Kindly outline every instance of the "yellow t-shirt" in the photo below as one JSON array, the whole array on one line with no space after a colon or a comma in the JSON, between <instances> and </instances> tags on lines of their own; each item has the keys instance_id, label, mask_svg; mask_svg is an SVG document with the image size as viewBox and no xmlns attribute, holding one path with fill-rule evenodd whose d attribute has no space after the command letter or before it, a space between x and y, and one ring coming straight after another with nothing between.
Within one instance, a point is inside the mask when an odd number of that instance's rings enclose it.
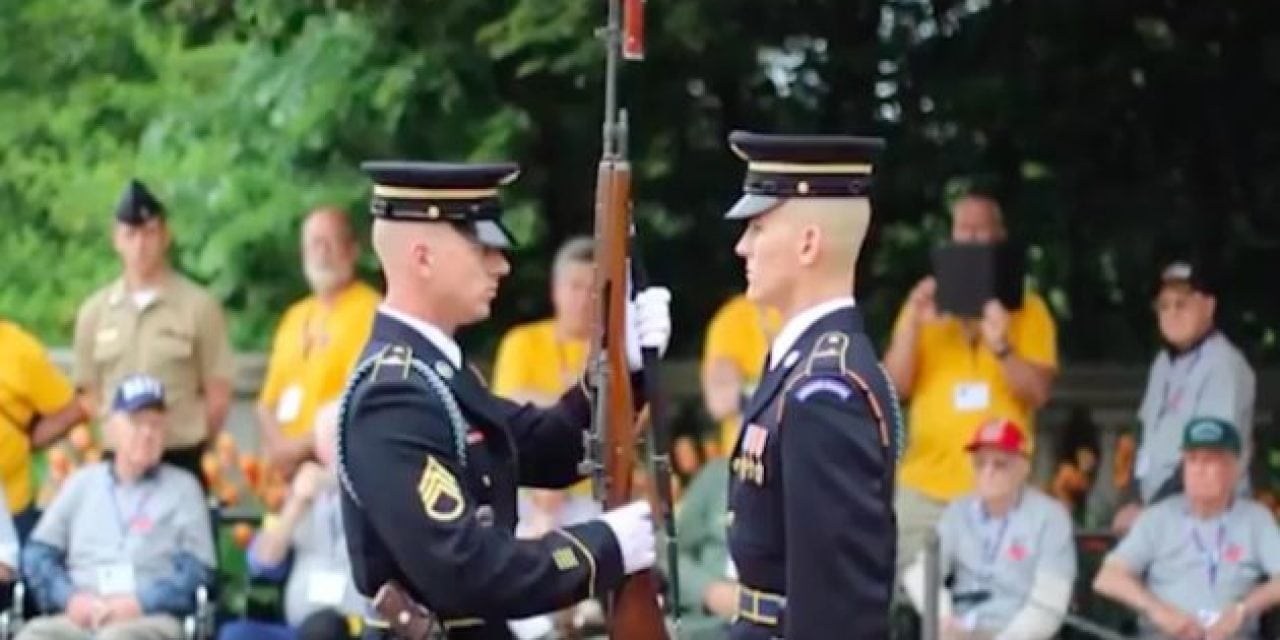
<instances>
[{"instance_id":1,"label":"yellow t-shirt","mask_svg":"<svg viewBox=\"0 0 1280 640\"><path fill-rule=\"evenodd\" d=\"M38 416L51 414L61 410L74 400L74 390L68 378L54 365L43 347L35 338L12 323L0 320L0 478L3 482L10 514L22 511L32 502L33 494L29 427Z\"/></svg>"},{"instance_id":2,"label":"yellow t-shirt","mask_svg":"<svg viewBox=\"0 0 1280 640\"><path fill-rule=\"evenodd\" d=\"M760 380L764 361L772 339L781 328L781 318L776 310L770 309L765 314L743 294L739 294L723 304L713 317L707 328L702 357L702 371L704 376L711 363L718 359L727 359L733 363L743 379L744 393L750 394ZM736 442L741 416L733 415L722 420L719 426L719 455L727 455Z\"/></svg>"},{"instance_id":3,"label":"yellow t-shirt","mask_svg":"<svg viewBox=\"0 0 1280 640\"><path fill-rule=\"evenodd\" d=\"M1021 426L1030 443L1034 435L1034 409L1017 399L1001 372L1001 365L994 355L980 343L972 344L967 340L961 322L955 319L941 319L922 327L920 331L913 389L908 408L908 441L900 465L898 482L935 499L950 500L973 490L974 476L964 446L983 422L995 417L1009 418ZM1057 369L1056 329L1045 302L1036 294L1027 292L1022 308L1010 313L1009 342L1014 353L1023 359ZM902 330L906 315L901 312L895 325L895 333Z\"/></svg>"},{"instance_id":4,"label":"yellow t-shirt","mask_svg":"<svg viewBox=\"0 0 1280 640\"><path fill-rule=\"evenodd\" d=\"M556 334L554 319L546 319L516 326L509 330L500 343L494 363L492 389L497 396L534 402L543 405L553 402L572 385L576 383L583 371L589 348L586 340L562 340ZM574 495L591 495L590 480L583 480L569 489Z\"/></svg>"},{"instance_id":5,"label":"yellow t-shirt","mask_svg":"<svg viewBox=\"0 0 1280 640\"><path fill-rule=\"evenodd\" d=\"M331 308L327 308L313 295L293 304L286 312L275 334L266 375L259 399L259 405L272 411L280 423L282 434L292 438L302 437L311 432L316 412L326 404L338 398L369 337L380 296L376 290L363 282L355 282L339 294Z\"/></svg>"}]
</instances>

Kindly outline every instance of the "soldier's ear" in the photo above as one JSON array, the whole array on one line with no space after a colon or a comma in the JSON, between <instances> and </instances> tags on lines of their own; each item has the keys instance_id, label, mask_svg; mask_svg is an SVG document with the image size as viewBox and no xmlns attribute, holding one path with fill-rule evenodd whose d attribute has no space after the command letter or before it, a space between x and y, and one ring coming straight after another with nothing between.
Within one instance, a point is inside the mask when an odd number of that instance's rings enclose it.
<instances>
[{"instance_id":1,"label":"soldier's ear","mask_svg":"<svg viewBox=\"0 0 1280 640\"><path fill-rule=\"evenodd\" d=\"M411 257L411 262L421 271L425 272L430 270L433 265L434 259L433 252L427 243L422 241L412 243L409 249Z\"/></svg>"},{"instance_id":2,"label":"soldier's ear","mask_svg":"<svg viewBox=\"0 0 1280 640\"><path fill-rule=\"evenodd\" d=\"M822 230L819 225L813 224L806 224L801 228L800 235L800 251L799 255L800 263L804 266L811 266L817 262L820 252L822 237Z\"/></svg>"}]
</instances>

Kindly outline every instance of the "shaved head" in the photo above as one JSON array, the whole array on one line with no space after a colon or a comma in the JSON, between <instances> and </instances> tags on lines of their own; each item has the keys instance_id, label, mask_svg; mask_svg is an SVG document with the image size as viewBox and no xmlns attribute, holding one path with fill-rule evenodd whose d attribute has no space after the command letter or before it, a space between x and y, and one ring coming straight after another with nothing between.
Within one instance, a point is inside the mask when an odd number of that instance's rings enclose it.
<instances>
[{"instance_id":1,"label":"shaved head","mask_svg":"<svg viewBox=\"0 0 1280 640\"><path fill-rule=\"evenodd\" d=\"M427 241L427 231L432 225L384 219L375 219L372 230L372 242L374 250L384 270L389 289L393 280L400 280L407 271L403 267L409 263L410 253L409 249L416 243L423 243Z\"/></svg>"},{"instance_id":2,"label":"shaved head","mask_svg":"<svg viewBox=\"0 0 1280 640\"><path fill-rule=\"evenodd\" d=\"M870 201L863 199L833 198L808 198L804 199L793 199L784 204L788 221L800 234L811 233L818 249L813 264L818 270L835 275L852 273L860 253L869 225L871 213Z\"/></svg>"},{"instance_id":3,"label":"shaved head","mask_svg":"<svg viewBox=\"0 0 1280 640\"><path fill-rule=\"evenodd\" d=\"M735 250L745 260L748 284L747 296L755 303L780 309L785 317L813 303L852 292L856 264L870 222L871 206L866 198L833 198L793 198L765 214L751 218Z\"/></svg>"},{"instance_id":4,"label":"shaved head","mask_svg":"<svg viewBox=\"0 0 1280 640\"><path fill-rule=\"evenodd\" d=\"M458 328L487 318L501 278L509 272L510 266L501 250L481 245L474 236L463 232L450 223L387 220L380 218L373 223L372 242L386 279L388 304L429 322L451 334Z\"/></svg>"}]
</instances>

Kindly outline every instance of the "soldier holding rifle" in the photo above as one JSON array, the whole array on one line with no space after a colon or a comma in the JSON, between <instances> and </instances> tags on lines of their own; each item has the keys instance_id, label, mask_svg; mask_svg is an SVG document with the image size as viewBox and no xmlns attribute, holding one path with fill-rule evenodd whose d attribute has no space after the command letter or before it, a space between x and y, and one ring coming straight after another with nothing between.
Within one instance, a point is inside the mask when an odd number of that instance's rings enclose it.
<instances>
[{"instance_id":1,"label":"soldier holding rifle","mask_svg":"<svg viewBox=\"0 0 1280 640\"><path fill-rule=\"evenodd\" d=\"M456 330L487 318L500 281L511 268L503 253L513 242L499 220L498 187L516 176L515 164L473 165L403 162L369 162L363 168L373 177L373 244L386 277L387 292L359 366L349 382L342 402L339 453L344 527L356 586L378 609L365 637L511 639L506 620L549 612L615 588L625 575L648 569L655 560L653 524L647 503L637 502L606 512L601 518L525 541L514 538L517 485L561 489L578 481L584 431L592 420L588 382L575 385L549 409L517 404L492 396L453 338ZM626 351L633 371L641 366L641 346L663 352L670 338L669 292L656 288L641 291L627 309Z\"/></svg>"}]
</instances>

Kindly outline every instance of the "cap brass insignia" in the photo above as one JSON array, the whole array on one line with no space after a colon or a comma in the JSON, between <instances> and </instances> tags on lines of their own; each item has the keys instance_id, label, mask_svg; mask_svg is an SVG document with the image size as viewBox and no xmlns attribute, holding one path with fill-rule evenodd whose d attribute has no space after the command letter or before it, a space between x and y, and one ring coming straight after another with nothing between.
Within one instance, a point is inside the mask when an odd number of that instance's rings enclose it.
<instances>
[{"instance_id":1,"label":"cap brass insignia","mask_svg":"<svg viewBox=\"0 0 1280 640\"><path fill-rule=\"evenodd\" d=\"M432 456L428 456L418 487L419 494L427 514L431 518L439 522L453 522L463 513L465 502L458 481L447 468Z\"/></svg>"}]
</instances>

